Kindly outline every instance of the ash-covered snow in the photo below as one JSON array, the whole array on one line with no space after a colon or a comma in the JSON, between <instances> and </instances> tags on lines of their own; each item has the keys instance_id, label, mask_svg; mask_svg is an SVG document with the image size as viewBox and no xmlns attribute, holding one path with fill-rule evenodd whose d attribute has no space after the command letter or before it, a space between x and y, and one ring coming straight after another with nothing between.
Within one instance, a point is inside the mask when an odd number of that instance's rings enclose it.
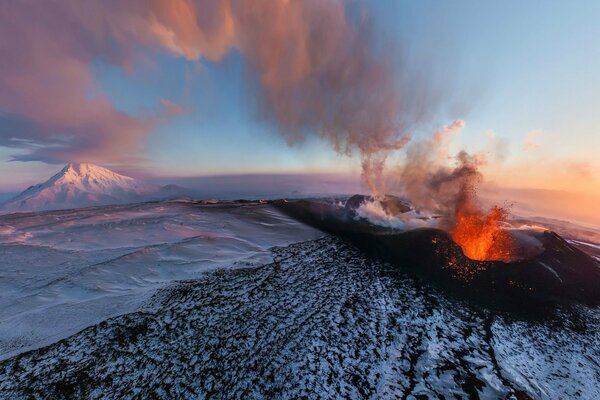
<instances>
[{"instance_id":1,"label":"ash-covered snow","mask_svg":"<svg viewBox=\"0 0 600 400\"><path fill-rule=\"evenodd\" d=\"M352 246L334 238L294 224L267 205L215 205L161 204L105 208L103 213L31 215L34 219L12 224L6 235L20 239L0 246L1 250L26 246L10 255L9 282L2 281L13 302L13 319L26 312L27 307L42 314L47 311L31 299L54 301L56 311L64 305L98 312L75 300L78 295L95 303L105 297L104 307L120 307L124 292L137 302L134 308L94 315L98 322L53 344L0 360L0 398L242 398L454 398L525 399L600 398L600 310L577 306L559 308L556 313L535 318L500 313L458 300L381 262L370 260ZM252 264L235 263L246 253L259 255ZM51 314L39 322L51 327L55 320ZM95 298L93 290L116 291ZM135 292L136 284L153 289ZM136 240L143 240L138 249L130 250ZM290 237L306 240L289 245ZM32 321L22 320L23 330ZM4 316L0 326L9 327Z\"/></svg>"}]
</instances>

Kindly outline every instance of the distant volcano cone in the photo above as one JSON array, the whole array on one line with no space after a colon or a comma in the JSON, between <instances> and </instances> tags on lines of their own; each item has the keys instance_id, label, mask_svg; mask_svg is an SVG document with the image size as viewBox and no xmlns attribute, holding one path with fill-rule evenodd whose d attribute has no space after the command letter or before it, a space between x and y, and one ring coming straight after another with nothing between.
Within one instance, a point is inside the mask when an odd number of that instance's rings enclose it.
<instances>
[{"instance_id":1,"label":"distant volcano cone","mask_svg":"<svg viewBox=\"0 0 600 400\"><path fill-rule=\"evenodd\" d=\"M99 205L120 204L151 200L167 197L175 192L172 187L164 188L116 173L106 168L90 163L70 163L44 183L32 186L0 207L0 212L5 213L63 209L78 208Z\"/></svg>"}]
</instances>

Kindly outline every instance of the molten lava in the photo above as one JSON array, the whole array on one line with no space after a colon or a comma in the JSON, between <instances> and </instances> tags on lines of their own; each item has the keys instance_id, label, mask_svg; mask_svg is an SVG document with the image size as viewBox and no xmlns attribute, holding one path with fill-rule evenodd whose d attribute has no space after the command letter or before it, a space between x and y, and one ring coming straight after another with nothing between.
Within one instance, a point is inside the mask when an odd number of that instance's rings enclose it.
<instances>
[{"instance_id":1,"label":"molten lava","mask_svg":"<svg viewBox=\"0 0 600 400\"><path fill-rule=\"evenodd\" d=\"M507 216L507 212L502 208L495 206L487 214L477 208L464 209L463 207L457 207L455 218L455 227L450 232L453 239L462 249L465 255L471 259L483 261L502 261L509 262L513 259L512 255L513 241L509 233L501 227Z\"/></svg>"}]
</instances>

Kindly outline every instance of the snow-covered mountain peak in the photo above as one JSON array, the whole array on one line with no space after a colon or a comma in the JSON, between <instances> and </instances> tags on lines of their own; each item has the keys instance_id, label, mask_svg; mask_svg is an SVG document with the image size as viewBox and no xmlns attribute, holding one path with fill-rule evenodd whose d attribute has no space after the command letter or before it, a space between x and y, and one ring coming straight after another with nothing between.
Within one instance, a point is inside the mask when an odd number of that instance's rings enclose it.
<instances>
[{"instance_id":1,"label":"snow-covered mountain peak","mask_svg":"<svg viewBox=\"0 0 600 400\"><path fill-rule=\"evenodd\" d=\"M118 204L160 199L174 195L172 188L165 189L130 177L119 174L108 169L91 163L69 163L59 172L43 183L32 186L19 195L3 204L0 208L0 213L78 208L99 205Z\"/></svg>"},{"instance_id":2,"label":"snow-covered mountain peak","mask_svg":"<svg viewBox=\"0 0 600 400\"><path fill-rule=\"evenodd\" d=\"M95 189L100 190L117 186L134 188L139 187L147 187L148 185L133 178L122 175L100 166L89 163L69 163L57 174L47 182L52 184L61 183L76 184L89 189Z\"/></svg>"},{"instance_id":3,"label":"snow-covered mountain peak","mask_svg":"<svg viewBox=\"0 0 600 400\"><path fill-rule=\"evenodd\" d=\"M90 163L69 163L59 172L65 176L82 176L80 177L89 176L114 178L125 177L106 168ZM125 178L131 179L133 178L126 177Z\"/></svg>"}]
</instances>

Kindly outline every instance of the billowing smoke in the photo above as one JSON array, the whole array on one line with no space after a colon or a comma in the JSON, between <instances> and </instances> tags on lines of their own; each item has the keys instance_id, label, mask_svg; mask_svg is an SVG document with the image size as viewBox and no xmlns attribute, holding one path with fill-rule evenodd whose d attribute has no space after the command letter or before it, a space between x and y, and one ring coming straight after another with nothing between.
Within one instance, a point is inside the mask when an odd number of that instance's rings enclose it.
<instances>
[{"instance_id":1,"label":"billowing smoke","mask_svg":"<svg viewBox=\"0 0 600 400\"><path fill-rule=\"evenodd\" d=\"M470 155L464 151L460 151L456 157L457 166L452 169L441 168L433 172L423 183L429 192L429 196L435 198L436 206L436 211L441 211L446 218L454 218L456 213L459 208L469 212L473 212L479 208L476 195L477 185L481 180L481 174L478 169L482 162L479 157ZM453 226L456 222L451 219L447 222Z\"/></svg>"},{"instance_id":2,"label":"billowing smoke","mask_svg":"<svg viewBox=\"0 0 600 400\"><path fill-rule=\"evenodd\" d=\"M392 188L408 199L417 210L440 214L447 217L451 217L456 203L463 192L471 192L480 178L478 167L483 161L480 156L471 156L462 151L455 160L458 164L457 168L450 167L448 162L453 159L449 154L447 146L450 138L464 128L465 124L464 120L457 120L435 133L428 139L412 142L406 149L404 161L397 170L391 172L392 179L391 184Z\"/></svg>"},{"instance_id":3,"label":"billowing smoke","mask_svg":"<svg viewBox=\"0 0 600 400\"><path fill-rule=\"evenodd\" d=\"M456 121L433 135L428 140L412 142L407 148L405 160L393 175L395 179L390 182L391 190L403 196L404 200L392 197L372 198L361 204L356 211L358 216L366 219L374 224L401 230L409 230L422 227L432 227L444 229L461 248L467 257L477 260L494 260L510 262L535 256L543 251L543 246L530 231L514 228L508 221L508 212L506 207L495 206L488 209L480 203L477 193L478 186L483 179L479 168L486 162L482 155L471 155L462 150L455 156L450 156L446 145L449 138L464 126L464 121ZM387 201L407 201L411 208L409 211L402 209L394 211L384 205Z\"/></svg>"},{"instance_id":4,"label":"billowing smoke","mask_svg":"<svg viewBox=\"0 0 600 400\"><path fill-rule=\"evenodd\" d=\"M81 159L105 162L117 161L134 153L140 142L161 119L132 117L116 109L94 81L91 64L99 59L129 70L150 51L159 49L190 60L219 61L232 51L240 52L249 71L248 97L258 100L260 115L277 126L291 144L315 132L342 154L360 154L363 179L375 197L386 194L384 171L388 154L407 145L412 130L434 112L440 100L423 74L415 74L399 83L398 76L408 75L398 61L405 59L396 46L376 42L372 23L363 9L353 9L341 0L286 1L282 0L225 0L217 2L205 0L56 1L38 2L25 0L0 4L0 35L8 40L1 49L0 100L0 119L11 117L11 131L0 132L0 145L13 147L26 146L28 152L19 154L18 159L57 162ZM422 187L431 154L426 145L412 145L407 156L414 161L402 176L411 199L420 206L433 199L431 190L445 192L450 183L439 183L440 188ZM457 121L431 138L436 147L443 145L450 134L462 128L463 122ZM183 114L187 109L164 98L161 102L168 116ZM443 197L434 200L447 204Z\"/></svg>"},{"instance_id":5,"label":"billowing smoke","mask_svg":"<svg viewBox=\"0 0 600 400\"><path fill-rule=\"evenodd\" d=\"M11 132L2 133L0 144L17 147L26 139L29 152L20 159L56 161L87 156L99 161L129 154L158 121L129 116L115 109L94 81L91 66L94 61L103 60L129 70L151 50L159 49L190 60L209 60L217 62L233 50L240 53L249 69L251 80L249 97L259 99L260 114L285 134L290 143L300 140L308 133L315 132L330 142L338 152L348 154L358 152L361 156L365 180L375 195L383 192L382 173L388 153L403 147L408 142L409 132L435 105L425 78L415 76L402 86L395 79L394 63L401 58L393 46L384 46L374 40L374 29L364 10L339 0L313 0L297 1L275 0L141 0L55 1L39 2L25 0L0 4L0 35L6 39L1 51L0 110L21 123L13 123ZM183 108L165 99L163 104L170 115L177 115Z\"/></svg>"},{"instance_id":6,"label":"billowing smoke","mask_svg":"<svg viewBox=\"0 0 600 400\"><path fill-rule=\"evenodd\" d=\"M383 169L388 151L402 148L408 140L399 122L403 116L401 95L393 78L392 64L388 56L375 50L370 41L368 21L364 17L354 24L350 23L343 3L337 1L243 2L232 2L231 10L237 34L237 45L259 77L265 115L271 118L292 141L309 131L315 131L330 142L338 152L349 153L357 149L362 157L363 175L372 192L379 194L381 190ZM403 115L407 120L414 116Z\"/></svg>"},{"instance_id":7,"label":"billowing smoke","mask_svg":"<svg viewBox=\"0 0 600 400\"><path fill-rule=\"evenodd\" d=\"M464 127L464 121L457 120L434 134L430 139L413 143L406 149L406 158L396 175L393 187L408 199L418 212L437 214L437 225L449 232L454 240L460 245L467 256L479 260L494 260L511 261L523 256L524 252L517 243L526 243L509 232L507 221L508 214L505 208L495 206L488 210L480 204L477 194L477 187L482 179L480 168L486 160L480 155L471 155L462 150L454 157L450 156L447 146L450 137ZM523 247L529 249L531 245Z\"/></svg>"}]
</instances>

